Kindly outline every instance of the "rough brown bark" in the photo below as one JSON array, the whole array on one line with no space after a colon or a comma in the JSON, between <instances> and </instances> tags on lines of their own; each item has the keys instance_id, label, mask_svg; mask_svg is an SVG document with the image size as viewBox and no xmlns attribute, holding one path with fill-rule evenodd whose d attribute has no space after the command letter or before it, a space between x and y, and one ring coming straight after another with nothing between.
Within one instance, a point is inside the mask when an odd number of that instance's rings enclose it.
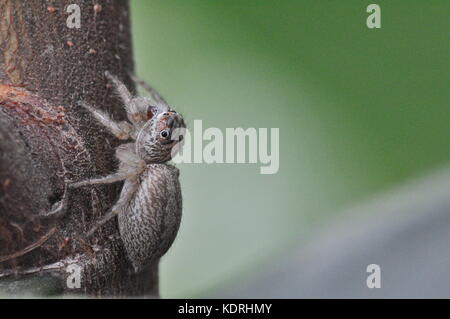
<instances>
[{"instance_id":1,"label":"rough brown bark","mask_svg":"<svg viewBox=\"0 0 450 319\"><path fill-rule=\"evenodd\" d=\"M0 289L9 289L13 286L38 287L35 291L43 293L83 293L100 296L114 296L157 295L157 265L140 275L129 274L129 266L119 236L115 218L102 228L100 235L83 242L81 237L116 200L121 184L82 189L70 192L69 209L64 216L42 219L36 215L50 210L63 197L65 180L78 181L89 177L105 175L115 170L114 148L119 143L95 122L92 117L78 106L77 102L82 100L108 111L116 119L125 119L125 113L103 74L107 70L124 80L130 89L134 88L128 75L133 68L128 2L124 1L78 1L74 0L52 1L30 1L0 0L0 261L0 272L18 272L15 276L0 280ZM24 276L19 273L29 268L42 266L83 254L82 288L76 291L66 288L64 271L59 271L60 277L45 275L40 271L38 279L33 275ZM74 3L81 7L81 29L71 29L66 26L67 6Z\"/></svg>"}]
</instances>

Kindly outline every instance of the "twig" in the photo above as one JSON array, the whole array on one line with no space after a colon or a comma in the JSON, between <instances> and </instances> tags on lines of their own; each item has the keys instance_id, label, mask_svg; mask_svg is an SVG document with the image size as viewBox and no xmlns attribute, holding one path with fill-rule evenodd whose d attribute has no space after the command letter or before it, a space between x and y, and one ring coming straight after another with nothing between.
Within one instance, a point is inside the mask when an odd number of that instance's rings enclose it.
<instances>
[{"instance_id":1,"label":"twig","mask_svg":"<svg viewBox=\"0 0 450 319\"><path fill-rule=\"evenodd\" d=\"M37 241L21 250L14 253L10 255L4 256L0 256L0 263L3 262L22 256L41 246L55 233L56 229L54 226L47 234L46 234Z\"/></svg>"}]
</instances>

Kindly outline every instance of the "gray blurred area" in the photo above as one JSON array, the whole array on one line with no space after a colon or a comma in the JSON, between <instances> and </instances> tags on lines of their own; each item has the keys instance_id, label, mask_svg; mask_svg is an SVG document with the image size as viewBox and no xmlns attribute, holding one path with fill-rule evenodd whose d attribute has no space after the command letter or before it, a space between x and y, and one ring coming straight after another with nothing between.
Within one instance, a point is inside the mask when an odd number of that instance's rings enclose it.
<instances>
[{"instance_id":1,"label":"gray blurred area","mask_svg":"<svg viewBox=\"0 0 450 319\"><path fill-rule=\"evenodd\" d=\"M382 29L367 29L367 3L358 0L336 1L295 0L273 1L202 0L142 1L133 0L131 15L137 74L158 89L177 111L184 115L189 129L193 129L195 120L202 120L204 129L213 127L225 132L226 128L280 128L280 171L272 175L260 175L258 164L179 164L183 198L183 219L176 241L162 260L160 271L161 297L166 298L187 298L231 294L246 296L253 294L242 286L225 291L233 282L255 288L255 295L360 295L354 289L350 294L349 285L365 285L365 265L386 255L383 243L399 250L399 260L416 251L420 261L435 250L419 251L424 236L443 236L440 222L446 216L434 205L413 213L383 203L385 196L372 209L368 205L350 212L341 212L346 208L450 163L450 128L448 120L448 23L449 1L410 0L407 5L400 1L379 0L382 10ZM386 290L390 280L390 264L384 259L378 262L382 268L382 291ZM257 279L247 273L254 267L262 279L266 273L268 289L257 289ZM282 252L293 240L296 250L275 260L273 254ZM413 238L404 243L400 231L407 231ZM266 260L277 261L272 267L263 268ZM347 277L341 278L340 266L347 269ZM393 239L394 245L385 237L389 234L402 239ZM317 223L326 223L329 228L316 229ZM424 201L438 205L433 199L425 197ZM394 268L401 276L406 269ZM414 272L414 278L421 278L421 272ZM365 240L357 246L353 239ZM368 291L362 286L365 294L381 293ZM345 223L341 232L336 226ZM421 265L413 263L407 269Z\"/></svg>"},{"instance_id":2,"label":"gray blurred area","mask_svg":"<svg viewBox=\"0 0 450 319\"><path fill-rule=\"evenodd\" d=\"M301 246L280 257L276 262L264 267L236 285L218 293L213 297L226 298L450 298L450 169L446 169L436 174L381 196L365 204L339 215L338 219L324 226ZM378 264L381 269L381 288L367 289L366 280L370 274L365 271L368 264Z\"/></svg>"}]
</instances>

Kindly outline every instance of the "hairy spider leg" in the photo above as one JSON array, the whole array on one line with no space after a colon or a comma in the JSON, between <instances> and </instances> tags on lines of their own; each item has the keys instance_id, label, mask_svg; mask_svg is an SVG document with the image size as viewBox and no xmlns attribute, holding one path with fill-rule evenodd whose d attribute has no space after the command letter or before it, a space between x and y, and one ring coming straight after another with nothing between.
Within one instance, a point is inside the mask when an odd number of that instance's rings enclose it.
<instances>
[{"instance_id":1,"label":"hairy spider leg","mask_svg":"<svg viewBox=\"0 0 450 319\"><path fill-rule=\"evenodd\" d=\"M124 121L118 123L111 119L107 113L100 110L94 108L85 102L81 101L80 100L79 105L91 112L96 119L113 134L116 138L123 140L128 140L131 136L132 126L128 123Z\"/></svg>"}]
</instances>

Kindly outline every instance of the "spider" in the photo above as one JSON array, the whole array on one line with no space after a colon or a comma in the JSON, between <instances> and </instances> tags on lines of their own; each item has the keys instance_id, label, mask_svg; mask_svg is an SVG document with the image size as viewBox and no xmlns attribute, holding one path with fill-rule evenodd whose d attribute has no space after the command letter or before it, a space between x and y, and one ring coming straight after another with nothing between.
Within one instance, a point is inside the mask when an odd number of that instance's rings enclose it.
<instances>
[{"instance_id":1,"label":"spider","mask_svg":"<svg viewBox=\"0 0 450 319\"><path fill-rule=\"evenodd\" d=\"M174 156L181 146L185 124L182 116L171 108L158 92L132 75L133 80L144 88L150 93L150 97L134 97L119 79L107 71L106 76L111 82L123 102L127 115L128 121L116 122L106 113L84 102L78 104L87 110L111 133L120 140L131 140L131 142L118 146L116 150L116 157L119 161L119 170L111 175L68 184L69 189L94 185L114 183L124 181L123 187L119 198L106 215L87 233L88 237L114 216L118 216L119 231L128 256L136 272L140 271L151 262L160 257L166 252L174 240L179 227L181 217L182 203L178 169L166 163Z\"/></svg>"}]
</instances>

